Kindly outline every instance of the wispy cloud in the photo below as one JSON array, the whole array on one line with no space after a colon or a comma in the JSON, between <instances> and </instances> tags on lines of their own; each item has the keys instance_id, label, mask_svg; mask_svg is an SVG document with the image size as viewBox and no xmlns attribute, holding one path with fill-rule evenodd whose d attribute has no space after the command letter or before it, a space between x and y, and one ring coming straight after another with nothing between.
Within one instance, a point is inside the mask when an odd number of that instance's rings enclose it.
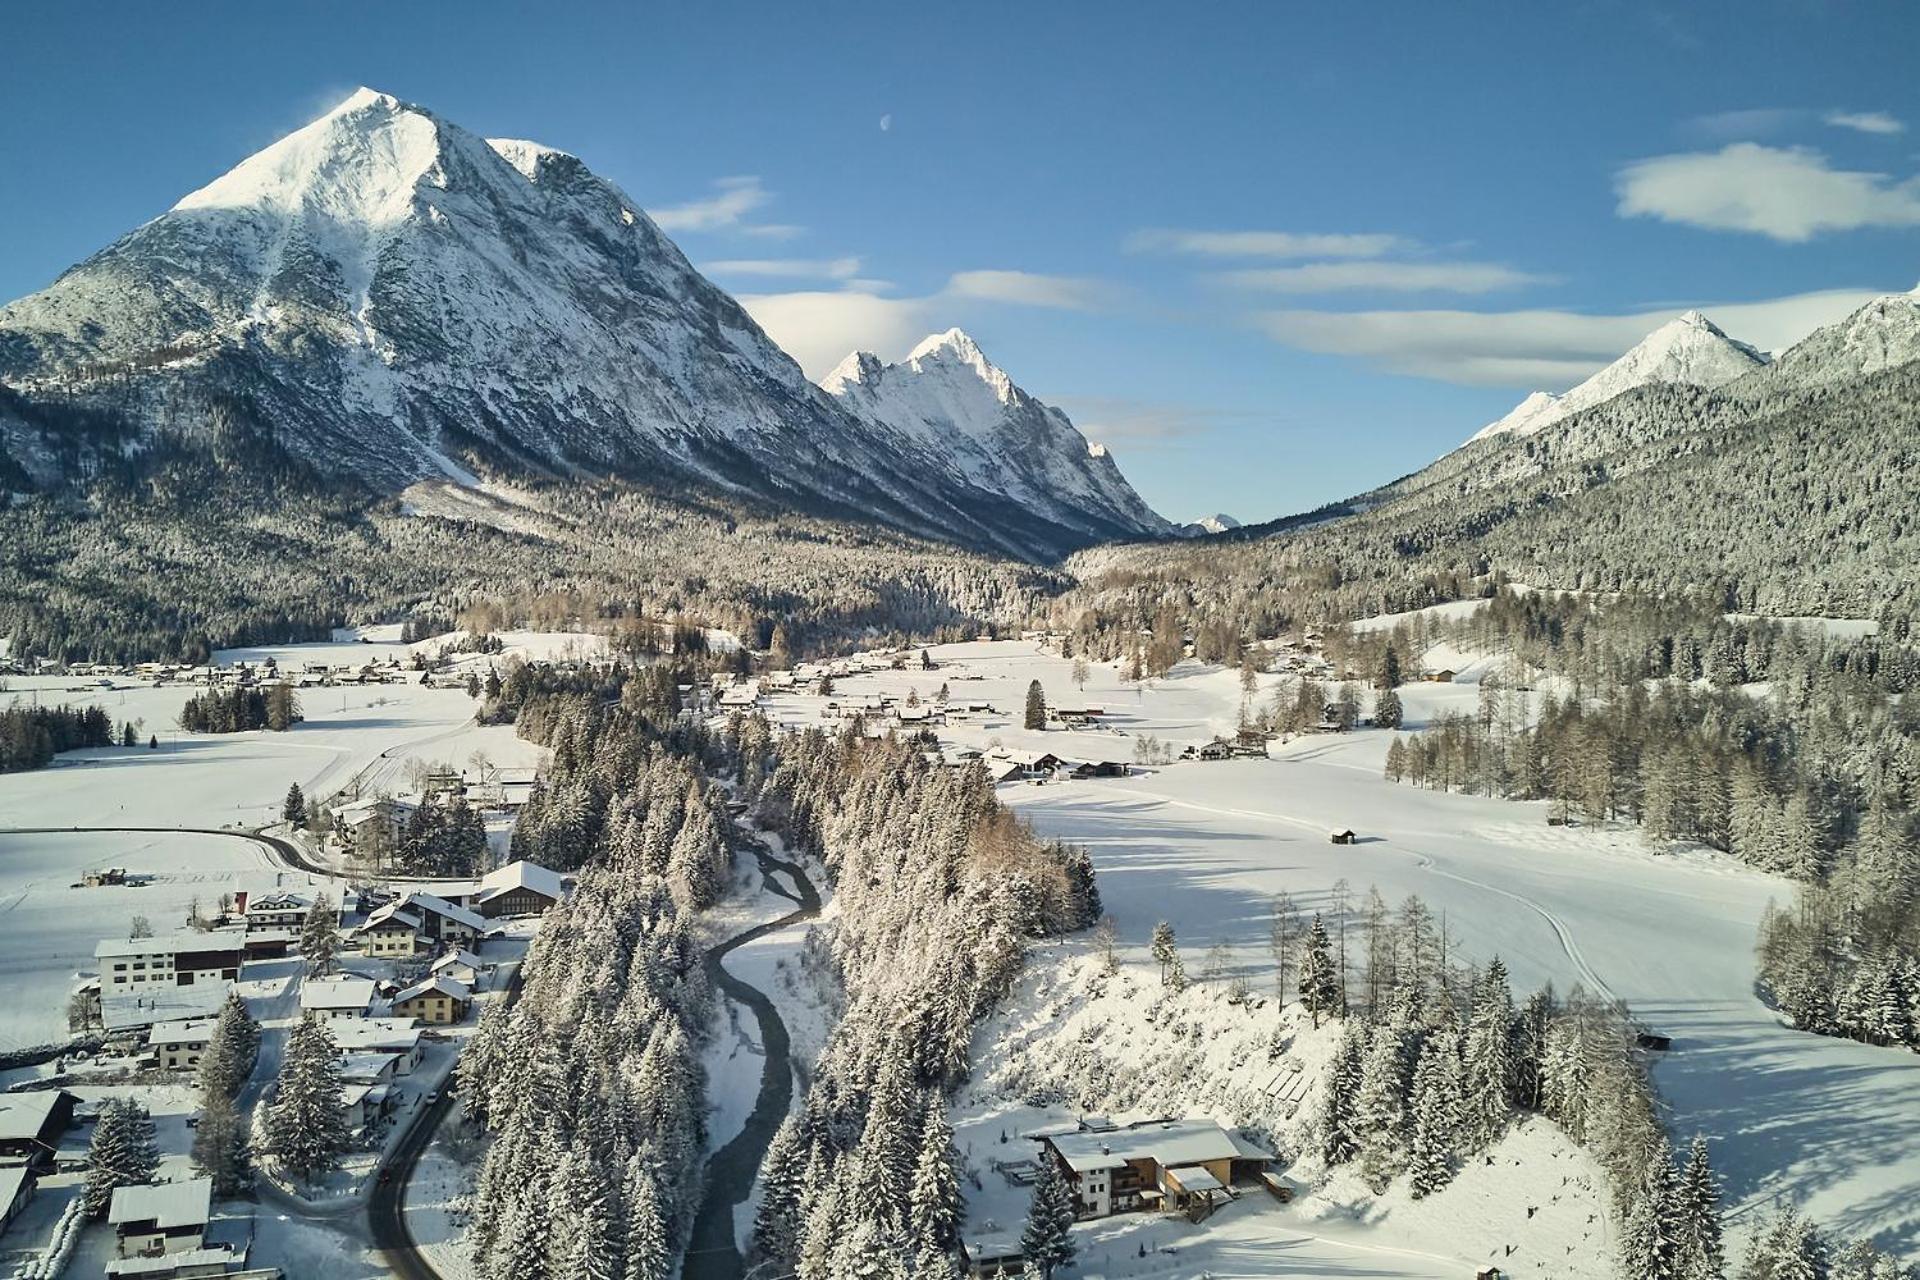
<instances>
[{"instance_id":1,"label":"wispy cloud","mask_svg":"<svg viewBox=\"0 0 1920 1280\"><path fill-rule=\"evenodd\" d=\"M1294 267L1251 269L1220 273L1214 277L1217 281L1241 288L1300 295L1356 291L1481 294L1553 282L1553 277L1525 272L1501 264L1466 262L1413 262L1370 260L1314 263Z\"/></svg>"},{"instance_id":2,"label":"wispy cloud","mask_svg":"<svg viewBox=\"0 0 1920 1280\"><path fill-rule=\"evenodd\" d=\"M1768 107L1730 110L1695 116L1685 122L1684 132L1705 141L1716 142L1748 140L1775 135L1801 124L1809 114L1805 109Z\"/></svg>"},{"instance_id":3,"label":"wispy cloud","mask_svg":"<svg viewBox=\"0 0 1920 1280\"><path fill-rule=\"evenodd\" d=\"M971 270L956 273L950 279L944 292L951 297L1069 310L1091 311L1103 308L1117 301L1118 291L1109 283L1089 278L1039 274L1016 270Z\"/></svg>"},{"instance_id":4,"label":"wispy cloud","mask_svg":"<svg viewBox=\"0 0 1920 1280\"><path fill-rule=\"evenodd\" d=\"M1128 398L1087 396L1062 398L1057 402L1088 438L1107 443L1121 443L1136 448L1149 448L1163 442L1196 436L1243 421L1270 418L1270 414Z\"/></svg>"},{"instance_id":5,"label":"wispy cloud","mask_svg":"<svg viewBox=\"0 0 1920 1280\"><path fill-rule=\"evenodd\" d=\"M1269 336L1296 349L1362 359L1388 371L1456 383L1562 391L1616 358L1685 306L1601 315L1538 309L1501 312L1438 310L1343 312L1300 310L1265 312L1254 319ZM1878 290L1832 290L1752 302L1700 306L1729 334L1764 349L1782 350L1820 326L1834 322L1878 295Z\"/></svg>"},{"instance_id":6,"label":"wispy cloud","mask_svg":"<svg viewBox=\"0 0 1920 1280\"><path fill-rule=\"evenodd\" d=\"M748 222L746 217L772 200L757 176L749 175L717 179L715 194L707 198L647 210L650 217L663 230L674 233L732 230L759 237L782 239L799 234L802 228L790 225Z\"/></svg>"},{"instance_id":7,"label":"wispy cloud","mask_svg":"<svg viewBox=\"0 0 1920 1280\"><path fill-rule=\"evenodd\" d=\"M1320 258L1373 258L1417 247L1412 241L1398 235L1371 233L1302 233L1266 230L1225 231L1150 229L1134 232L1124 243L1129 252L1167 252L1216 257L1295 259Z\"/></svg>"},{"instance_id":8,"label":"wispy cloud","mask_svg":"<svg viewBox=\"0 0 1920 1280\"><path fill-rule=\"evenodd\" d=\"M707 275L736 277L745 276L767 278L852 281L859 275L861 260L857 255L830 259L728 259L704 263L702 269Z\"/></svg>"},{"instance_id":9,"label":"wispy cloud","mask_svg":"<svg viewBox=\"0 0 1920 1280\"><path fill-rule=\"evenodd\" d=\"M1754 143L1734 143L1718 151L1659 156L1629 164L1615 176L1620 216L1644 216L1707 229L1749 232L1788 242L1803 242L1822 232L1875 227L1920 226L1920 178L1898 181L1882 173L1833 169L1823 154L1805 147L1777 148Z\"/></svg>"},{"instance_id":10,"label":"wispy cloud","mask_svg":"<svg viewBox=\"0 0 1920 1280\"><path fill-rule=\"evenodd\" d=\"M1824 123L1836 127L1874 135L1895 135L1905 132L1907 126L1903 121L1887 113L1878 111L1862 112L1833 111L1823 117Z\"/></svg>"}]
</instances>

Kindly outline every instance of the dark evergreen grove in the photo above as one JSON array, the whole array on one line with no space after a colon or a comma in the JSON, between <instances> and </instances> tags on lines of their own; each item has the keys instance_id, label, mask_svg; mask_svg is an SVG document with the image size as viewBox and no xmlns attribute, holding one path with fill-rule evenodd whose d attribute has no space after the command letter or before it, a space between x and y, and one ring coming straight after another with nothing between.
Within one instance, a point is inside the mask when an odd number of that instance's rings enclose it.
<instances>
[{"instance_id":1,"label":"dark evergreen grove","mask_svg":"<svg viewBox=\"0 0 1920 1280\"><path fill-rule=\"evenodd\" d=\"M0 710L0 773L40 768L50 763L57 753L76 749L115 745L115 735L110 716L99 706L24 706L16 704Z\"/></svg>"}]
</instances>

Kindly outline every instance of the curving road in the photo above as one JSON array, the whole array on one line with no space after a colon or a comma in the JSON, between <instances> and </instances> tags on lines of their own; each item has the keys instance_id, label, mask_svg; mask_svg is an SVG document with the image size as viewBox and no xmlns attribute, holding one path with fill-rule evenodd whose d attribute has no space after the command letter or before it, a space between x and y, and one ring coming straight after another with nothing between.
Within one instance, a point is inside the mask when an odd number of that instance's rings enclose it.
<instances>
[{"instance_id":1,"label":"curving road","mask_svg":"<svg viewBox=\"0 0 1920 1280\"><path fill-rule=\"evenodd\" d=\"M749 1197L768 1145L790 1110L793 1086L790 1037L769 996L725 970L724 956L738 947L818 914L821 904L816 890L799 866L777 858L757 843L752 849L769 890L796 903L796 911L748 930L708 949L703 962L710 981L729 998L749 1008L757 1020L765 1056L762 1079L755 1103L739 1134L708 1158L704 1196L695 1218L682 1272L683 1280L742 1280L745 1268L735 1241L734 1210ZM798 891L789 894L770 873L785 872Z\"/></svg>"}]
</instances>

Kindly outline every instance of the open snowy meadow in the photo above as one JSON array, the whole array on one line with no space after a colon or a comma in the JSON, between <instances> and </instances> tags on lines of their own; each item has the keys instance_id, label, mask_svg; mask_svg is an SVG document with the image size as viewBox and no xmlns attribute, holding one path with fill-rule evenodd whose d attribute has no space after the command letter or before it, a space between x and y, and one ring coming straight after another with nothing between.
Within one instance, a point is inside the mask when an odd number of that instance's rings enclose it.
<instances>
[{"instance_id":1,"label":"open snowy meadow","mask_svg":"<svg viewBox=\"0 0 1920 1280\"><path fill-rule=\"evenodd\" d=\"M1177 763L1117 779L1003 785L1000 793L1040 830L1089 847L1127 966L1150 967L1146 948L1157 920L1173 924L1192 973L1206 956L1270 994L1269 915L1272 897L1285 891L1306 912L1357 906L1373 886L1393 905L1416 894L1438 915L1465 956L1504 959L1520 992L1550 981L1562 993L1577 985L1624 1000L1648 1029L1674 1039L1654 1071L1677 1143L1703 1133L1725 1179L1731 1229L1778 1200L1791 1200L1846 1234L1871 1234L1898 1250L1920 1245L1920 1066L1909 1053L1793 1031L1755 996L1753 942L1767 903L1788 901L1792 885L1704 849L1655 849L1630 830L1548 827L1544 805L1437 793L1385 781L1381 772L1391 733L1364 729L1347 735L1305 735L1263 759ZM1070 662L1025 642L941 646L931 651L939 669L891 671L836 680L836 696L915 691L925 700L945 682L953 699L989 700L999 714L942 728L942 741L1048 750L1070 760L1132 760L1134 741L1148 733L1179 747L1233 732L1242 700L1238 673L1184 662L1166 679L1130 687L1109 667L1093 667L1083 697L1106 706L1100 729L1031 731L1018 727L1028 681L1039 679L1052 701L1078 701ZM1472 710L1484 659L1447 653L1456 683L1405 685L1406 729L1416 729L1441 710ZM778 696L773 711L792 722L813 718L824 699ZM1039 949L1032 965L1063 964L1075 949ZM1328 832L1350 826L1360 837L1355 845L1332 845ZM1281 678L1267 675L1257 696L1264 701Z\"/></svg>"}]
</instances>

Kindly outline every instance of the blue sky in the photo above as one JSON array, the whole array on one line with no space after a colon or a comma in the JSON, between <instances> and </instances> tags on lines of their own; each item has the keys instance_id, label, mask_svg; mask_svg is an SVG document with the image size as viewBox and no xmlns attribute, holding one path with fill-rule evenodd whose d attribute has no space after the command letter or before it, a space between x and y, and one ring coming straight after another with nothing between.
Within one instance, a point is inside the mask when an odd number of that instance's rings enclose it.
<instances>
[{"instance_id":1,"label":"blue sky","mask_svg":"<svg viewBox=\"0 0 1920 1280\"><path fill-rule=\"evenodd\" d=\"M25 294L363 83L425 105L480 134L531 138L573 152L631 192L817 376L855 344L897 359L922 334L960 324L1019 382L1106 441L1142 494L1172 518L1224 509L1248 521L1310 507L1415 469L1539 386L1560 391L1676 311L1700 305L1738 338L1777 347L1873 293L1913 288L1920 277L1920 12L1907 5L1756 1L1743 4L1379 5L1357 19L1348 6L1055 4L877 5L36 5L11 11L0 53L0 298Z\"/></svg>"}]
</instances>

